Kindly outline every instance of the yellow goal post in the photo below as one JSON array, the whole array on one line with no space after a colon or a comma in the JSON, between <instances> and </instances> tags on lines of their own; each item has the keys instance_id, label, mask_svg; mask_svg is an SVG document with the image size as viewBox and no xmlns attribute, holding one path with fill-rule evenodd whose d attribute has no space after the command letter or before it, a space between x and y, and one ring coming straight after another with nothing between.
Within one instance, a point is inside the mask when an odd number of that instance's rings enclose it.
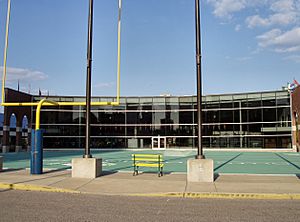
<instances>
[{"instance_id":1,"label":"yellow goal post","mask_svg":"<svg viewBox=\"0 0 300 222\"><path fill-rule=\"evenodd\" d=\"M2 98L1 105L4 106L39 106L86 106L86 102L56 102L48 100L44 100L42 103L38 102L6 102L5 99L5 86L7 74L7 55L8 47L9 33L9 29L11 9L11 0L8 0L7 5L6 31L5 32L5 42L4 53L3 66L2 89ZM93 106L118 106L120 103L120 74L121 52L121 18L122 4L122 0L118 0L118 34L117 45L118 43L117 50L117 90L116 101L106 102L91 102L92 107Z\"/></svg>"}]
</instances>

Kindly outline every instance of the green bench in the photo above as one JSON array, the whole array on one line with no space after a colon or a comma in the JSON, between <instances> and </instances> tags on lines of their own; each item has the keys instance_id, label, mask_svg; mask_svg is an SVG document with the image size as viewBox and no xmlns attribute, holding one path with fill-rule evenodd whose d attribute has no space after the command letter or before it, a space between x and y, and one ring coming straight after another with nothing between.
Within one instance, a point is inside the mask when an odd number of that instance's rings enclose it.
<instances>
[{"instance_id":1,"label":"green bench","mask_svg":"<svg viewBox=\"0 0 300 222\"><path fill-rule=\"evenodd\" d=\"M132 154L132 158L133 164L134 169L133 176L138 175L139 167L146 167L157 168L158 172L158 177L163 176L163 168L164 164L163 160L163 156L159 154Z\"/></svg>"}]
</instances>

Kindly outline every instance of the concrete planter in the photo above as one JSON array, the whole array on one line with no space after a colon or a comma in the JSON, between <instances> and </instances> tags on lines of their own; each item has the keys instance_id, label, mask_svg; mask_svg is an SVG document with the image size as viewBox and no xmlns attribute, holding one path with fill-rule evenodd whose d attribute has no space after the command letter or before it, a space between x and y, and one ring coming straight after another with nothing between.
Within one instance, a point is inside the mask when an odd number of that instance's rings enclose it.
<instances>
[{"instance_id":1,"label":"concrete planter","mask_svg":"<svg viewBox=\"0 0 300 222\"><path fill-rule=\"evenodd\" d=\"M190 182L214 182L214 167L213 160L211 159L189 159L187 162L187 181Z\"/></svg>"},{"instance_id":2,"label":"concrete planter","mask_svg":"<svg viewBox=\"0 0 300 222\"><path fill-rule=\"evenodd\" d=\"M72 177L77 178L95 178L100 176L102 172L102 159L100 158L75 158L73 159L72 160Z\"/></svg>"}]
</instances>

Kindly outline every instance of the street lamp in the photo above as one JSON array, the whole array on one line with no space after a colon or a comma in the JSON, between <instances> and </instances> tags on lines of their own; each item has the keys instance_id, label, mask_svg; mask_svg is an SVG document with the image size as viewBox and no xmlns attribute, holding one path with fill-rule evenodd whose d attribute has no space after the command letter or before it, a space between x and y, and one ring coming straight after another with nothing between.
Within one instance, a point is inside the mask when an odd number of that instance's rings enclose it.
<instances>
[{"instance_id":1,"label":"street lamp","mask_svg":"<svg viewBox=\"0 0 300 222\"><path fill-rule=\"evenodd\" d=\"M197 69L196 67L197 73L197 107L198 127L198 151L196 156L194 157L197 159L205 159L205 156L203 155L202 140L202 107L201 109L202 101L202 91L201 70L201 40L200 19L200 0L195 0L195 14L196 34L196 61Z\"/></svg>"},{"instance_id":2,"label":"street lamp","mask_svg":"<svg viewBox=\"0 0 300 222\"><path fill-rule=\"evenodd\" d=\"M88 26L88 34L87 55L87 66L86 87L86 128L85 149L85 153L83 157L86 158L91 158L92 156L90 153L90 131L91 101L91 80L92 60L92 41L93 21L93 0L89 0L89 5Z\"/></svg>"}]
</instances>

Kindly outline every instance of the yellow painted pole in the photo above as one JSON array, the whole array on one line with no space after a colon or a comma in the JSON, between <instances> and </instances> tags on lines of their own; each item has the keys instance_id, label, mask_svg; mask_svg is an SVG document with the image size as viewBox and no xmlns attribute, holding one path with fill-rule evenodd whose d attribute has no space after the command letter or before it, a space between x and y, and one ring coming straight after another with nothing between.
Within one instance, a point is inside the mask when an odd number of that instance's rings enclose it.
<instances>
[{"instance_id":1,"label":"yellow painted pole","mask_svg":"<svg viewBox=\"0 0 300 222\"><path fill-rule=\"evenodd\" d=\"M57 105L57 103L56 102L45 99L43 99L38 103L36 111L36 125L35 129L38 130L40 129L40 115L41 109L43 105L50 104Z\"/></svg>"},{"instance_id":2,"label":"yellow painted pole","mask_svg":"<svg viewBox=\"0 0 300 222\"><path fill-rule=\"evenodd\" d=\"M7 69L7 55L8 43L9 29L11 5L11 0L8 0L7 12L6 25L5 43L4 52L3 70L2 87L2 103L6 102L5 101L5 84Z\"/></svg>"},{"instance_id":3,"label":"yellow painted pole","mask_svg":"<svg viewBox=\"0 0 300 222\"><path fill-rule=\"evenodd\" d=\"M56 102L55 104L47 102L46 102L42 105L49 106L84 106L87 104L84 102ZM40 103L38 102L6 102L8 103L3 103L0 105L10 107L27 106L36 106ZM117 102L91 102L91 105L94 106L117 106L120 104Z\"/></svg>"},{"instance_id":4,"label":"yellow painted pole","mask_svg":"<svg viewBox=\"0 0 300 222\"><path fill-rule=\"evenodd\" d=\"M7 18L6 27L6 35L5 39L4 58L3 73L2 84L2 101L1 105L4 106L37 106L41 103L39 102L5 102L5 85L7 72L7 68L6 66L7 62L7 58L8 38L9 32L10 12L11 0L8 0ZM122 4L122 0L119 0L119 7L118 30L118 39L117 72L117 95L116 102L91 102L91 106L119 106L120 104L120 89L121 57L121 18ZM55 105L64 106L86 106L86 102L53 102L49 100L44 100L43 105L52 106L57 106Z\"/></svg>"}]
</instances>

